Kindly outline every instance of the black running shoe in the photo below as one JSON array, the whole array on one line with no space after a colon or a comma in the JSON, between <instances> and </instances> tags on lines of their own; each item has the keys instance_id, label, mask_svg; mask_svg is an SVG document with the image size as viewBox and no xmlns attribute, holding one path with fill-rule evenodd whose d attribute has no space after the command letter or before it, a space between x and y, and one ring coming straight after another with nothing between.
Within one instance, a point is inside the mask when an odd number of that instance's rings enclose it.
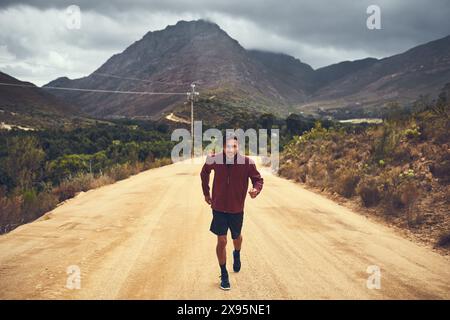
<instances>
[{"instance_id":1,"label":"black running shoe","mask_svg":"<svg viewBox=\"0 0 450 320\"><path fill-rule=\"evenodd\" d=\"M230 290L231 286L230 285L228 274L227 272L226 274L222 274L220 277L221 279L220 288L224 290Z\"/></svg>"},{"instance_id":2,"label":"black running shoe","mask_svg":"<svg viewBox=\"0 0 450 320\"><path fill-rule=\"evenodd\" d=\"M234 250L233 253L234 260L233 264L233 268L234 272L239 272L241 268L240 253L239 251Z\"/></svg>"}]
</instances>

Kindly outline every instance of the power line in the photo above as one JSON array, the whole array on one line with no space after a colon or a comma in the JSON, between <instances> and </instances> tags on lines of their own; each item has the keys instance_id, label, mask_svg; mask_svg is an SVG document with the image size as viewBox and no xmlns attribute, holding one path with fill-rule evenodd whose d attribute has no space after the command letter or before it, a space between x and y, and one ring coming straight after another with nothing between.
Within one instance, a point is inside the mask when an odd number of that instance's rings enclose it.
<instances>
[{"instance_id":1,"label":"power line","mask_svg":"<svg viewBox=\"0 0 450 320\"><path fill-rule=\"evenodd\" d=\"M129 77L124 77L112 74L96 72L94 72L90 75L96 75L106 77L110 77L120 79L129 80L146 82L150 83L161 82L168 83L161 80L149 80L137 78ZM189 83L191 82L176 82L178 83L173 82L168 84L184 85Z\"/></svg>"},{"instance_id":2,"label":"power line","mask_svg":"<svg viewBox=\"0 0 450 320\"><path fill-rule=\"evenodd\" d=\"M165 82L161 80L149 80L137 78L129 77L124 77L117 75L106 73L98 72L94 71L94 72L90 74L96 76L109 77L119 79L138 81L146 82L148 83L152 83L163 82L167 84L180 85L186 85L190 83L191 82L170 82L172 83ZM57 70L67 70L67 68L55 66L50 65L41 63L26 61L19 61L15 59L11 59L4 57L0 57L0 61L4 61L12 63L21 64L23 63L32 66L42 67L49 68Z\"/></svg>"},{"instance_id":3,"label":"power line","mask_svg":"<svg viewBox=\"0 0 450 320\"><path fill-rule=\"evenodd\" d=\"M150 92L144 91L140 92L134 91L124 91L114 90L92 89L77 88L59 87L49 86L43 87L39 87L31 85L19 84L6 83L0 82L0 85L5 86L25 87L39 89L63 90L74 91L88 92L109 93L126 94L149 95L186 95L186 93L176 92Z\"/></svg>"}]
</instances>

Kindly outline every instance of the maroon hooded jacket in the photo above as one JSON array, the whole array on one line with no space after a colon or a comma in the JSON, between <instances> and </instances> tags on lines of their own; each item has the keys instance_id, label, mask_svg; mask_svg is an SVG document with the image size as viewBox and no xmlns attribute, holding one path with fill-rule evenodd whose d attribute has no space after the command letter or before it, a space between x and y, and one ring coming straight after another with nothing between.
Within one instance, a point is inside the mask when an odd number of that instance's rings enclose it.
<instances>
[{"instance_id":1,"label":"maroon hooded jacket","mask_svg":"<svg viewBox=\"0 0 450 320\"><path fill-rule=\"evenodd\" d=\"M210 195L209 179L211 171L214 170L214 175L212 195L212 202L211 207L215 210L228 213L238 213L243 212L245 200L248 188L248 178L252 181L253 187L260 192L263 186L263 179L256 168L254 161L247 157L239 154L235 155L233 164L227 164L225 158L225 152L208 156L200 174L202 182L203 195L207 196Z\"/></svg>"}]
</instances>

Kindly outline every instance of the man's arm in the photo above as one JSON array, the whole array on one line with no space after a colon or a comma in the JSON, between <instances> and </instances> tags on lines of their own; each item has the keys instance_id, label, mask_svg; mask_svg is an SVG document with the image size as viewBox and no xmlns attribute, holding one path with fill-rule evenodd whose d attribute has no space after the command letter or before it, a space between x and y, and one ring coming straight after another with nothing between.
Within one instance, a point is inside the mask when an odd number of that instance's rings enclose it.
<instances>
[{"instance_id":1,"label":"man's arm","mask_svg":"<svg viewBox=\"0 0 450 320\"><path fill-rule=\"evenodd\" d=\"M202 188L206 203L207 202L210 206L211 204L210 189L209 184L211 169L212 171L213 165L207 159L204 165L203 166L200 174L202 183Z\"/></svg>"},{"instance_id":2,"label":"man's arm","mask_svg":"<svg viewBox=\"0 0 450 320\"><path fill-rule=\"evenodd\" d=\"M255 163L252 160L249 164L249 177L251 180L253 187L249 192L251 198L255 198L261 191L263 186L264 181L262 177L256 167Z\"/></svg>"}]
</instances>

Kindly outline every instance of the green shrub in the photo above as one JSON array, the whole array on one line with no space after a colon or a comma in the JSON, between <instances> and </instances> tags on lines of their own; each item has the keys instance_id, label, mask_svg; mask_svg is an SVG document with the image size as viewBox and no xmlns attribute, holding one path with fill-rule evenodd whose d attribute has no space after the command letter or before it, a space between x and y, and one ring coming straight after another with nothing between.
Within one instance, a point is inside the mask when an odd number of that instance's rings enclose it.
<instances>
[{"instance_id":1,"label":"green shrub","mask_svg":"<svg viewBox=\"0 0 450 320\"><path fill-rule=\"evenodd\" d=\"M90 166L90 156L83 154L72 154L68 155L65 155L47 163L47 170L54 183L69 178L70 180L70 176L82 172L89 172Z\"/></svg>"},{"instance_id":2,"label":"green shrub","mask_svg":"<svg viewBox=\"0 0 450 320\"><path fill-rule=\"evenodd\" d=\"M5 151L6 151L6 156L2 160L2 165L4 173L9 179L8 180L12 183L8 187L11 189L17 186L21 190L31 189L34 182L40 178L40 168L45 157L45 153L42 149L37 138L29 136L15 136L7 140Z\"/></svg>"},{"instance_id":3,"label":"green shrub","mask_svg":"<svg viewBox=\"0 0 450 320\"><path fill-rule=\"evenodd\" d=\"M406 138L410 140L415 139L420 137L421 133L418 127L414 126L415 127L405 129L403 132L403 134Z\"/></svg>"}]
</instances>

